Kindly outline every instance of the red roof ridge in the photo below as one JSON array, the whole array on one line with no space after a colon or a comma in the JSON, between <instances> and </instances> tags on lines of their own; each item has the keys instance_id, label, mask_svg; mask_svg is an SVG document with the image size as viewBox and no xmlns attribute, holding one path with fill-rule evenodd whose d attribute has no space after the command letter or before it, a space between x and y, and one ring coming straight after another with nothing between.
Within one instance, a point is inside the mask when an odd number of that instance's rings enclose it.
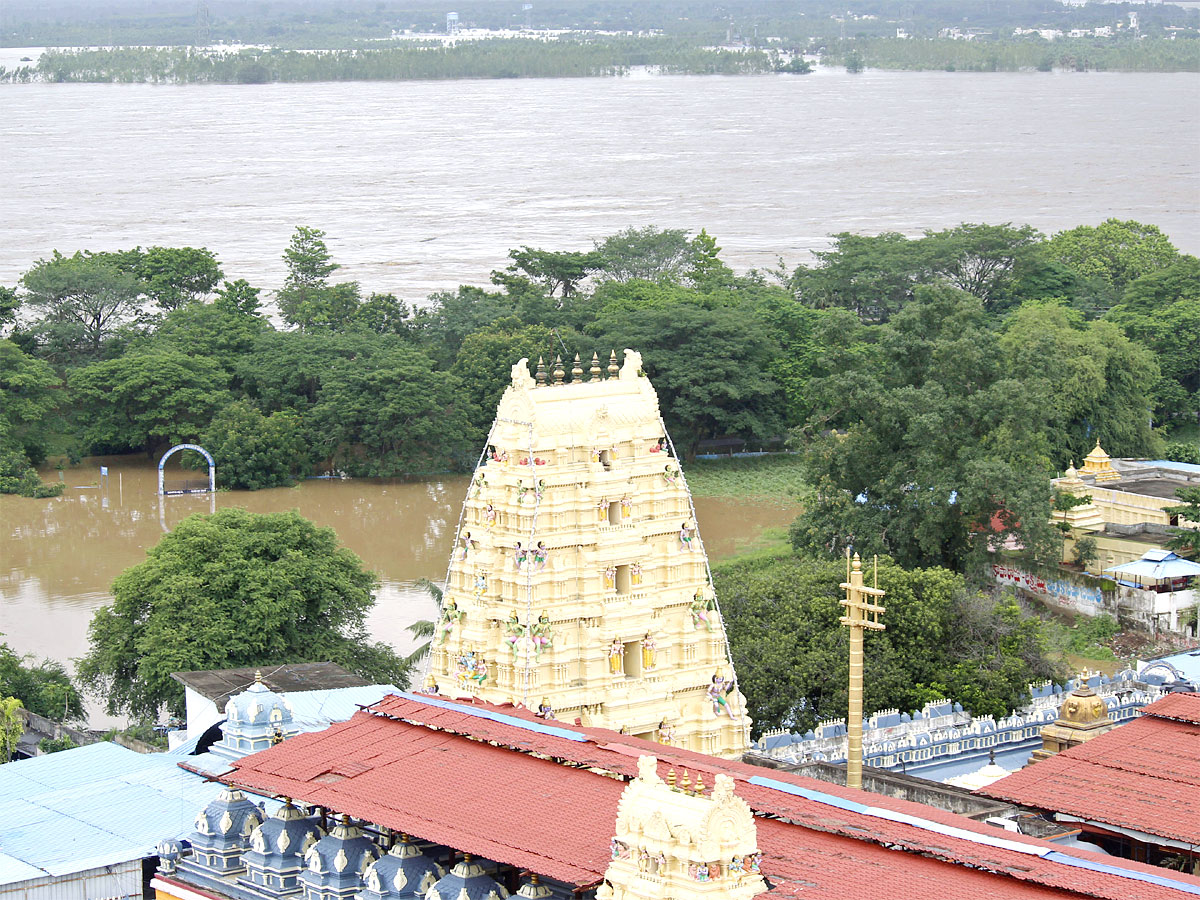
<instances>
[{"instance_id":1,"label":"red roof ridge","mask_svg":"<svg viewBox=\"0 0 1200 900\"><path fill-rule=\"evenodd\" d=\"M1142 708L1141 715L1157 718L1185 722L1200 725L1200 693L1180 692L1172 692Z\"/></svg>"}]
</instances>

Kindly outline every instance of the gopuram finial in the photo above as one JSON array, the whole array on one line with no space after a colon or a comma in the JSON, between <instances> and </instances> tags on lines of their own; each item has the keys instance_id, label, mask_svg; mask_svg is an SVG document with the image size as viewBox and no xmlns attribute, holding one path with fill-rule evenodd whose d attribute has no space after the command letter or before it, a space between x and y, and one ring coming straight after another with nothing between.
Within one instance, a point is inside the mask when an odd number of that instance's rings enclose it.
<instances>
[{"instance_id":1,"label":"gopuram finial","mask_svg":"<svg viewBox=\"0 0 1200 900\"><path fill-rule=\"evenodd\" d=\"M561 355L556 355L555 361L555 365L553 373L554 379L554 384L559 385L563 384L565 372L562 364Z\"/></svg>"},{"instance_id":2,"label":"gopuram finial","mask_svg":"<svg viewBox=\"0 0 1200 900\"><path fill-rule=\"evenodd\" d=\"M599 363L598 353L594 351L590 369L589 371L590 381L595 381L600 380L602 372Z\"/></svg>"},{"instance_id":3,"label":"gopuram finial","mask_svg":"<svg viewBox=\"0 0 1200 900\"><path fill-rule=\"evenodd\" d=\"M607 368L608 376L610 379L618 377L619 372L619 367L617 363L617 359L614 348L610 353L609 363Z\"/></svg>"},{"instance_id":4,"label":"gopuram finial","mask_svg":"<svg viewBox=\"0 0 1200 900\"><path fill-rule=\"evenodd\" d=\"M538 386L545 386L547 382L547 373L543 357L539 356L536 373L536 381Z\"/></svg>"},{"instance_id":5,"label":"gopuram finial","mask_svg":"<svg viewBox=\"0 0 1200 900\"><path fill-rule=\"evenodd\" d=\"M583 371L581 365L580 354L576 352L573 367L571 372L572 378L572 383L576 383L582 380Z\"/></svg>"}]
</instances>

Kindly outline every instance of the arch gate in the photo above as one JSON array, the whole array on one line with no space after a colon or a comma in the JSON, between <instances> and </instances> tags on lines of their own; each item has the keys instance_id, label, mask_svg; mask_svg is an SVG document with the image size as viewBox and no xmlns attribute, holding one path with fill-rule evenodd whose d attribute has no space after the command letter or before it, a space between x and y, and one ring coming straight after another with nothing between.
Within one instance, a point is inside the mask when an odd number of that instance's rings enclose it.
<instances>
[{"instance_id":1,"label":"arch gate","mask_svg":"<svg viewBox=\"0 0 1200 900\"><path fill-rule=\"evenodd\" d=\"M173 447L164 454L158 465L158 495L166 495L164 479L164 467L167 460L176 453L183 450L193 450L199 452L208 461L208 485L207 492L215 493L215 463L211 454L201 446L189 443L183 443ZM173 491L169 493L203 493L204 491L194 491L189 489L180 491Z\"/></svg>"}]
</instances>

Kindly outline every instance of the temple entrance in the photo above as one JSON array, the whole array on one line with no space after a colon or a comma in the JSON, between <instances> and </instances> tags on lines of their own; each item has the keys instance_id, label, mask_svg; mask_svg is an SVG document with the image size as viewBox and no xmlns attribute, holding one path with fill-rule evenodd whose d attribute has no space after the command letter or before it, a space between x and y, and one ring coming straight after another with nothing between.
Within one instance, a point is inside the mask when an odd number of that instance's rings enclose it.
<instances>
[{"instance_id":1,"label":"temple entrance","mask_svg":"<svg viewBox=\"0 0 1200 900\"><path fill-rule=\"evenodd\" d=\"M159 461L158 468L158 495L168 495L199 493L215 493L215 463L212 456L202 446L186 443L177 445L168 450ZM173 482L168 490L165 482L165 465L168 459L176 453L185 450L192 450L198 452L208 461L208 479L185 479L180 482Z\"/></svg>"}]
</instances>

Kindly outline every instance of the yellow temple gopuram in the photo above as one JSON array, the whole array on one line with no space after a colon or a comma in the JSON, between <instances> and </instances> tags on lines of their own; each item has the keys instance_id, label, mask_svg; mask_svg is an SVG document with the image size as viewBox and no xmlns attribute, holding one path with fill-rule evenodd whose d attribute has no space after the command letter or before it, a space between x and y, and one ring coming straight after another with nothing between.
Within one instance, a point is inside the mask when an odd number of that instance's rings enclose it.
<instances>
[{"instance_id":1,"label":"yellow temple gopuram","mask_svg":"<svg viewBox=\"0 0 1200 900\"><path fill-rule=\"evenodd\" d=\"M735 680L725 633L686 482L663 425L655 391L642 371L640 354L626 349L620 369L614 352L605 371L595 353L586 378L577 356L569 377L558 360L549 374L540 360L535 381L526 358L514 365L482 458L470 485L455 543L433 641L427 689L452 697L476 697L493 703L521 705L549 718L605 728L713 755L737 757L748 748L750 723Z\"/></svg>"}]
</instances>

